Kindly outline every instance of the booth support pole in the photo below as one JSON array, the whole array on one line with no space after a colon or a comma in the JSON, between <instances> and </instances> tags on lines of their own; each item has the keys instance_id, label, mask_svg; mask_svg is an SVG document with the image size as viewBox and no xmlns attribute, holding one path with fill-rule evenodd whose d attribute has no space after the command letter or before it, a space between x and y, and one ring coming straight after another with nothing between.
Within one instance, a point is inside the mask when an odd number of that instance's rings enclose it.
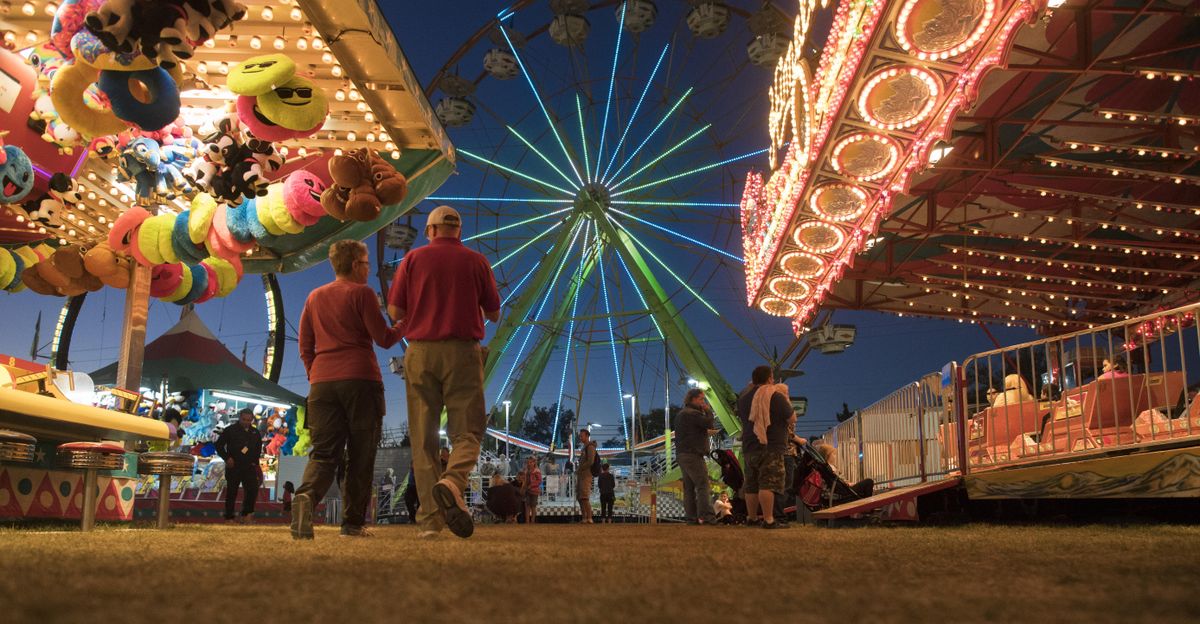
<instances>
[{"instance_id":1,"label":"booth support pole","mask_svg":"<svg viewBox=\"0 0 1200 624\"><path fill-rule=\"evenodd\" d=\"M126 300L116 382L118 387L137 391L141 386L140 380L142 372L148 313L150 278L150 268L135 264L126 294Z\"/></svg>"}]
</instances>

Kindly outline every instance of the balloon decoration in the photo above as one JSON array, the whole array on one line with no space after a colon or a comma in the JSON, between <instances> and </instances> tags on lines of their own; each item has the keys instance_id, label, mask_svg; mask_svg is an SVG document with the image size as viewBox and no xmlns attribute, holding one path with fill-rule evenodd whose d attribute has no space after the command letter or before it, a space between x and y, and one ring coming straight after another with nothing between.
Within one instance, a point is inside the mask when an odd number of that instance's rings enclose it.
<instances>
[{"instance_id":1,"label":"balloon decoration","mask_svg":"<svg viewBox=\"0 0 1200 624\"><path fill-rule=\"evenodd\" d=\"M321 196L321 204L328 214L340 220L370 221L378 217L382 206L396 204L404 198L407 192L407 179L374 151L367 148L361 148L344 155L331 157L328 167L335 186L330 186Z\"/></svg>"}]
</instances>

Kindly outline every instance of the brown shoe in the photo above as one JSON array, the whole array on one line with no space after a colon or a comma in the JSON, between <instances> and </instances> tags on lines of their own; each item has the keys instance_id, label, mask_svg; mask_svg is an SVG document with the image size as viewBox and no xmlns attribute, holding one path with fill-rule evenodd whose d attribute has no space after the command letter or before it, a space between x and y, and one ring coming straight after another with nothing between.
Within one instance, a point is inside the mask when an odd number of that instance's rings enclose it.
<instances>
[{"instance_id":1,"label":"brown shoe","mask_svg":"<svg viewBox=\"0 0 1200 624\"><path fill-rule=\"evenodd\" d=\"M468 508L457 486L448 480L442 478L433 487L433 495L435 502L443 514L447 526L453 534L461 538L469 538L473 533L474 525Z\"/></svg>"}]
</instances>

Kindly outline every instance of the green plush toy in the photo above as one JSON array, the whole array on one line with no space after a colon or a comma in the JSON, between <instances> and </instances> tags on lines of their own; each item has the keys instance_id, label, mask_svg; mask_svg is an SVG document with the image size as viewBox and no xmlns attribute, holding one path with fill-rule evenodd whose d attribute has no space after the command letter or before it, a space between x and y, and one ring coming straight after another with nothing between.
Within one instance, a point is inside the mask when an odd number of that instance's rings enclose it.
<instances>
[{"instance_id":1,"label":"green plush toy","mask_svg":"<svg viewBox=\"0 0 1200 624\"><path fill-rule=\"evenodd\" d=\"M283 54L271 54L251 58L237 65L230 70L226 83L229 90L238 95L261 96L286 83L294 76L296 69L295 61Z\"/></svg>"},{"instance_id":2,"label":"green plush toy","mask_svg":"<svg viewBox=\"0 0 1200 624\"><path fill-rule=\"evenodd\" d=\"M328 101L324 93L312 82L299 76L294 76L285 83L268 92L257 97L257 106L262 115L278 126L295 131L307 131L322 124L329 111Z\"/></svg>"}]
</instances>

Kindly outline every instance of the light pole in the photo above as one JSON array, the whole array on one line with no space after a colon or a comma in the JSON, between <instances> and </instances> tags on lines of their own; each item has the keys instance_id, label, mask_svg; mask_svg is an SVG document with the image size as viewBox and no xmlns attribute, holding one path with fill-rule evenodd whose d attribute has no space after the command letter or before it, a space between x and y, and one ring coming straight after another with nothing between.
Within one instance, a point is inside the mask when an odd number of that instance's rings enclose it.
<instances>
[{"instance_id":1,"label":"light pole","mask_svg":"<svg viewBox=\"0 0 1200 624\"><path fill-rule=\"evenodd\" d=\"M631 400L631 427L632 431L631 436L631 478L636 478L636 439L637 435L636 410L636 396L631 394L624 394L623 398Z\"/></svg>"},{"instance_id":2,"label":"light pole","mask_svg":"<svg viewBox=\"0 0 1200 624\"><path fill-rule=\"evenodd\" d=\"M505 410L505 457L511 459L509 455L510 451L510 443L511 431L509 427L510 407L511 401L506 399L503 403Z\"/></svg>"}]
</instances>

